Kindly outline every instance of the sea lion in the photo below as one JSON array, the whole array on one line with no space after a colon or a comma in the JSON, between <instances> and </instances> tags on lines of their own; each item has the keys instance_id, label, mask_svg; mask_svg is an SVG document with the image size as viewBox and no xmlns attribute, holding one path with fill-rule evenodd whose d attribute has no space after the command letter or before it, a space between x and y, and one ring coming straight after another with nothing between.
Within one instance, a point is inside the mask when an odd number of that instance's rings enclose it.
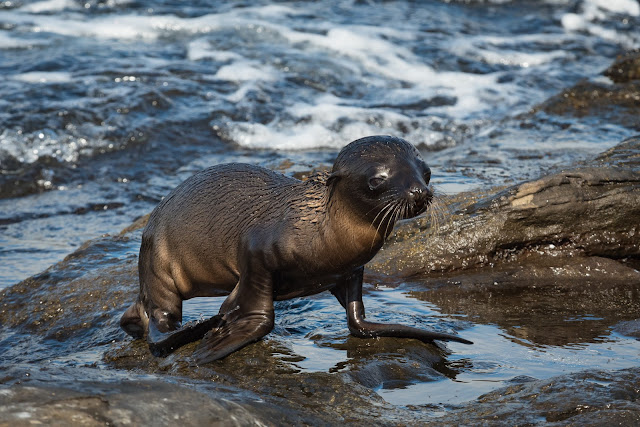
<instances>
[{"instance_id":1,"label":"sea lion","mask_svg":"<svg viewBox=\"0 0 640 427\"><path fill-rule=\"evenodd\" d=\"M224 164L211 167L190 177L175 189L155 208L143 233L139 259L140 292L138 300L122 316L120 324L126 332L137 339L146 335L152 353L159 356L167 354L182 345L203 338L193 356L197 364L222 358L268 334L274 326L274 301L306 296L329 290L346 310L349 332L356 337L406 337L428 342L435 340L470 342L454 335L426 331L401 325L366 322L362 297L363 266L378 252L397 220L416 216L427 210L433 196L428 186L431 172L415 147L403 139L389 136L371 136L351 142L341 150L330 173L316 175L305 182L256 166L245 164ZM227 295L217 315L205 321L182 324L182 301L195 297Z\"/></svg>"}]
</instances>

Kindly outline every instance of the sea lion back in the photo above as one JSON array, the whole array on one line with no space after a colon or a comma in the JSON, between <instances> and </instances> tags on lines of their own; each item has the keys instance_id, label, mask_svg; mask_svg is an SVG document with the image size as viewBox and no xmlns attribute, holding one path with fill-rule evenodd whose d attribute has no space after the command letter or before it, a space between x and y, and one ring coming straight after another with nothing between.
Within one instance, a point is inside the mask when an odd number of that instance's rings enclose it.
<instances>
[{"instance_id":1,"label":"sea lion back","mask_svg":"<svg viewBox=\"0 0 640 427\"><path fill-rule=\"evenodd\" d=\"M247 235L252 228L273 226L285 215L291 193L290 189L301 182L261 167L245 164L233 163L210 167L188 178L168 195L153 211L143 234L140 256L141 264L156 270L158 274L171 275L179 288L190 289L189 293L201 294L203 288L199 283L217 284L222 288L232 287L237 281L239 272L237 264L242 236ZM179 283L181 277L189 278L189 283Z\"/></svg>"}]
</instances>

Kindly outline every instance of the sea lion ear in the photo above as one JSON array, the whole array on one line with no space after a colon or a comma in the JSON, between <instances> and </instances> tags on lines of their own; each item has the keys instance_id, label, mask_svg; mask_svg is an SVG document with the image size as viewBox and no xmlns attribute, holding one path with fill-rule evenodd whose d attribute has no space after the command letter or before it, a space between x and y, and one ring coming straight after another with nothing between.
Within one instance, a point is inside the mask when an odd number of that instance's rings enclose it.
<instances>
[{"instance_id":1,"label":"sea lion ear","mask_svg":"<svg viewBox=\"0 0 640 427\"><path fill-rule=\"evenodd\" d=\"M335 172L330 173L326 181L326 186L329 186L333 184L331 183L337 182L342 176L342 174L338 171L333 171Z\"/></svg>"}]
</instances>

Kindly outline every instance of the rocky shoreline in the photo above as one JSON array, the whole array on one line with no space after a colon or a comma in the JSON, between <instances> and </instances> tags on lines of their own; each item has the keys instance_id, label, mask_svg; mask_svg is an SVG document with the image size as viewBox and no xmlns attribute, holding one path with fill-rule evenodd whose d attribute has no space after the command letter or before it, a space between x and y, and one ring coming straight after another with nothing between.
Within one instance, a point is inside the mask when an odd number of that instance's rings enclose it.
<instances>
[{"instance_id":1,"label":"rocky shoreline","mask_svg":"<svg viewBox=\"0 0 640 427\"><path fill-rule=\"evenodd\" d=\"M640 421L640 367L617 370L597 369L557 376L550 379L514 378L512 384L460 405L449 405L445 414L428 405L399 407L387 403L373 390L380 382L441 376L448 350L411 341L345 339L343 346L350 354L350 369L334 372L303 372L284 362L297 358L278 338L264 340L212 365L192 366L188 360L193 344L162 360L151 356L143 343L130 341L118 327L118 318L137 293L137 253L143 219L116 236L104 236L91 241L48 270L0 292L0 382L0 425L31 425L31 421L91 425L123 424L248 425L332 425L338 423L397 425L429 422L435 425L498 423L534 425L540 422L562 425L637 425ZM436 304L445 314L464 314L475 322L496 324L515 337L540 346L588 342L610 330L629 337L640 337L640 137L634 137L575 167L510 187L458 195L447 202L451 214L408 221L398 227L392 240L368 266L366 281L395 287L399 282L413 297ZM636 94L638 57L629 54L621 59L632 72L615 71L617 83L608 86L611 93ZM573 96L560 95L539 108L554 114L602 114L602 109L580 109ZM630 108L625 125L637 126L638 100L605 108ZM593 316L590 328L559 323L568 316ZM88 360L101 359L100 363L83 363L83 354Z\"/></svg>"}]
</instances>

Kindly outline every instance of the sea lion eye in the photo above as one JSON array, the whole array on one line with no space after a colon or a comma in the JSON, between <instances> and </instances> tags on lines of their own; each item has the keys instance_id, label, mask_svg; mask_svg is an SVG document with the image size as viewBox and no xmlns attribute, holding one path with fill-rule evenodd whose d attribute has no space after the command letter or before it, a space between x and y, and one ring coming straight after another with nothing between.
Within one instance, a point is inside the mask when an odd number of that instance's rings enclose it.
<instances>
[{"instance_id":1,"label":"sea lion eye","mask_svg":"<svg viewBox=\"0 0 640 427\"><path fill-rule=\"evenodd\" d=\"M381 186L386 180L388 178L388 174L385 172L380 172L370 178L369 179L369 189L374 190Z\"/></svg>"}]
</instances>

